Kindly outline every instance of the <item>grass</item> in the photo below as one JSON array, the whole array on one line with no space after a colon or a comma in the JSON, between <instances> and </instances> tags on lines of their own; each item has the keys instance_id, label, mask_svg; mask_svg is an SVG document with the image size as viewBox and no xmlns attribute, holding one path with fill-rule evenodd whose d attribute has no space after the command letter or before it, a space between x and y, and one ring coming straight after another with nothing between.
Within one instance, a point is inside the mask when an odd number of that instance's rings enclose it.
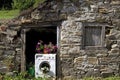
<instances>
[{"instance_id":1,"label":"grass","mask_svg":"<svg viewBox=\"0 0 120 80\"><path fill-rule=\"evenodd\" d=\"M0 75L0 80L54 80L51 78L52 79L48 78L38 78L30 77L28 74L24 73L20 74L22 73L18 74L17 76L12 76ZM80 79L62 79L65 80L120 80L120 77L115 76L117 77L114 76L112 77L107 77L107 78L95 77L97 78L93 77L86 78Z\"/></svg>"},{"instance_id":2,"label":"grass","mask_svg":"<svg viewBox=\"0 0 120 80\"><path fill-rule=\"evenodd\" d=\"M1 10L0 13L0 19L11 19L16 17L17 15L18 17L19 11L20 10Z\"/></svg>"},{"instance_id":3,"label":"grass","mask_svg":"<svg viewBox=\"0 0 120 80\"><path fill-rule=\"evenodd\" d=\"M14 18L19 15L20 10L19 9L17 10L6 10L2 9L1 11L0 9L0 20L3 19L10 19ZM39 4L44 2L46 0L35 0L35 5L34 3L33 7L37 7Z\"/></svg>"},{"instance_id":4,"label":"grass","mask_svg":"<svg viewBox=\"0 0 120 80\"><path fill-rule=\"evenodd\" d=\"M13 75L0 74L0 80L50 80L52 79L44 78L36 78L32 76L26 72L18 73L17 72Z\"/></svg>"}]
</instances>

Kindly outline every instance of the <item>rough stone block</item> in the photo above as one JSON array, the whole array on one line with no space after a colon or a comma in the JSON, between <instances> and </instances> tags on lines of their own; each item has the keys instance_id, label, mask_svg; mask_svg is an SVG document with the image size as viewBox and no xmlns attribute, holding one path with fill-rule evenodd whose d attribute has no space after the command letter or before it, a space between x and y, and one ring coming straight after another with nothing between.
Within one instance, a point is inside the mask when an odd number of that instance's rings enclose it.
<instances>
[{"instance_id":1,"label":"rough stone block","mask_svg":"<svg viewBox=\"0 0 120 80\"><path fill-rule=\"evenodd\" d=\"M80 36L84 34L83 33L82 31L79 31L75 33L76 36Z\"/></svg>"},{"instance_id":2,"label":"rough stone block","mask_svg":"<svg viewBox=\"0 0 120 80\"><path fill-rule=\"evenodd\" d=\"M7 73L8 72L8 68L6 67L1 67L0 70L1 73Z\"/></svg>"},{"instance_id":3,"label":"rough stone block","mask_svg":"<svg viewBox=\"0 0 120 80\"><path fill-rule=\"evenodd\" d=\"M85 77L92 77L93 75L94 69L90 69L85 75Z\"/></svg>"},{"instance_id":4,"label":"rough stone block","mask_svg":"<svg viewBox=\"0 0 120 80\"><path fill-rule=\"evenodd\" d=\"M98 59L95 57L88 57L88 63L91 64L98 64Z\"/></svg>"},{"instance_id":5,"label":"rough stone block","mask_svg":"<svg viewBox=\"0 0 120 80\"><path fill-rule=\"evenodd\" d=\"M115 48L119 48L119 45L117 44L113 44L111 47L114 49Z\"/></svg>"},{"instance_id":6,"label":"rough stone block","mask_svg":"<svg viewBox=\"0 0 120 80\"><path fill-rule=\"evenodd\" d=\"M102 72L101 74L103 78L104 78L108 77L113 76L113 72Z\"/></svg>"},{"instance_id":7,"label":"rough stone block","mask_svg":"<svg viewBox=\"0 0 120 80\"><path fill-rule=\"evenodd\" d=\"M11 55L15 55L15 51L13 50L6 50L5 52L4 50L4 54L9 55L7 56Z\"/></svg>"},{"instance_id":8,"label":"rough stone block","mask_svg":"<svg viewBox=\"0 0 120 80\"><path fill-rule=\"evenodd\" d=\"M105 57L109 54L108 53L102 54L101 55L100 53L96 55L98 58Z\"/></svg>"},{"instance_id":9,"label":"rough stone block","mask_svg":"<svg viewBox=\"0 0 120 80\"><path fill-rule=\"evenodd\" d=\"M91 69L84 75L87 77L100 77L101 75L99 70L97 69Z\"/></svg>"},{"instance_id":10,"label":"rough stone block","mask_svg":"<svg viewBox=\"0 0 120 80\"><path fill-rule=\"evenodd\" d=\"M104 57L97 59L99 60L99 64L102 64L107 65L111 60L111 58L109 57Z\"/></svg>"},{"instance_id":11,"label":"rough stone block","mask_svg":"<svg viewBox=\"0 0 120 80\"><path fill-rule=\"evenodd\" d=\"M0 31L6 31L7 27L6 25L1 25L0 27Z\"/></svg>"},{"instance_id":12,"label":"rough stone block","mask_svg":"<svg viewBox=\"0 0 120 80\"><path fill-rule=\"evenodd\" d=\"M59 19L66 19L67 17L67 15L65 14L61 14L59 17Z\"/></svg>"},{"instance_id":13,"label":"rough stone block","mask_svg":"<svg viewBox=\"0 0 120 80\"><path fill-rule=\"evenodd\" d=\"M113 48L115 49L111 49L110 53L119 53L119 48Z\"/></svg>"},{"instance_id":14,"label":"rough stone block","mask_svg":"<svg viewBox=\"0 0 120 80\"><path fill-rule=\"evenodd\" d=\"M72 43L77 43L81 42L80 36L79 38L69 38L69 42Z\"/></svg>"},{"instance_id":15,"label":"rough stone block","mask_svg":"<svg viewBox=\"0 0 120 80\"><path fill-rule=\"evenodd\" d=\"M69 80L74 79L72 76L66 76L61 80Z\"/></svg>"},{"instance_id":16,"label":"rough stone block","mask_svg":"<svg viewBox=\"0 0 120 80\"><path fill-rule=\"evenodd\" d=\"M7 29L7 33L12 36L13 36L17 35L17 31Z\"/></svg>"},{"instance_id":17,"label":"rough stone block","mask_svg":"<svg viewBox=\"0 0 120 80\"><path fill-rule=\"evenodd\" d=\"M109 40L116 40L115 35L111 34L106 36Z\"/></svg>"},{"instance_id":18,"label":"rough stone block","mask_svg":"<svg viewBox=\"0 0 120 80\"><path fill-rule=\"evenodd\" d=\"M82 63L84 59L83 57L79 57L74 59L74 63Z\"/></svg>"},{"instance_id":19,"label":"rough stone block","mask_svg":"<svg viewBox=\"0 0 120 80\"><path fill-rule=\"evenodd\" d=\"M62 43L61 47L62 46L65 44L67 44L67 41L63 39L62 41L61 39L61 45Z\"/></svg>"},{"instance_id":20,"label":"rough stone block","mask_svg":"<svg viewBox=\"0 0 120 80\"><path fill-rule=\"evenodd\" d=\"M3 53L3 50L0 50L0 57Z\"/></svg>"},{"instance_id":21,"label":"rough stone block","mask_svg":"<svg viewBox=\"0 0 120 80\"><path fill-rule=\"evenodd\" d=\"M64 50L60 51L61 54L68 54L68 51Z\"/></svg>"},{"instance_id":22,"label":"rough stone block","mask_svg":"<svg viewBox=\"0 0 120 80\"><path fill-rule=\"evenodd\" d=\"M73 71L73 69L68 67L66 68L62 68L62 72L64 76L70 76L70 75Z\"/></svg>"},{"instance_id":23,"label":"rough stone block","mask_svg":"<svg viewBox=\"0 0 120 80\"><path fill-rule=\"evenodd\" d=\"M119 5L120 3L120 1L113 0L111 3L113 5Z\"/></svg>"},{"instance_id":24,"label":"rough stone block","mask_svg":"<svg viewBox=\"0 0 120 80\"><path fill-rule=\"evenodd\" d=\"M99 12L102 13L108 13L108 10L105 8L99 8Z\"/></svg>"},{"instance_id":25,"label":"rough stone block","mask_svg":"<svg viewBox=\"0 0 120 80\"><path fill-rule=\"evenodd\" d=\"M69 48L68 53L74 53L72 54L76 53L79 53L80 51L80 46L76 46L72 48Z\"/></svg>"},{"instance_id":26,"label":"rough stone block","mask_svg":"<svg viewBox=\"0 0 120 80\"><path fill-rule=\"evenodd\" d=\"M70 58L70 55L68 54L61 54L60 57L63 58Z\"/></svg>"},{"instance_id":27,"label":"rough stone block","mask_svg":"<svg viewBox=\"0 0 120 80\"><path fill-rule=\"evenodd\" d=\"M0 49L3 50L7 48L6 46L2 45L0 45Z\"/></svg>"}]
</instances>

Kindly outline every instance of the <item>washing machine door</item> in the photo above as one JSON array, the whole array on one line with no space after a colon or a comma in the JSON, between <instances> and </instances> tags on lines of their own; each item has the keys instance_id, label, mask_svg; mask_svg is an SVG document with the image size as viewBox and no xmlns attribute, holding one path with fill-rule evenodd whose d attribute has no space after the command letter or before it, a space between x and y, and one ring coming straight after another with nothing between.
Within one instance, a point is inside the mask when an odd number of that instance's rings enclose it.
<instances>
[{"instance_id":1,"label":"washing machine door","mask_svg":"<svg viewBox=\"0 0 120 80\"><path fill-rule=\"evenodd\" d=\"M50 66L51 67L49 62L48 61L45 61L41 62L41 64L39 66L40 71L44 72L43 73L43 74L47 74L50 70Z\"/></svg>"}]
</instances>

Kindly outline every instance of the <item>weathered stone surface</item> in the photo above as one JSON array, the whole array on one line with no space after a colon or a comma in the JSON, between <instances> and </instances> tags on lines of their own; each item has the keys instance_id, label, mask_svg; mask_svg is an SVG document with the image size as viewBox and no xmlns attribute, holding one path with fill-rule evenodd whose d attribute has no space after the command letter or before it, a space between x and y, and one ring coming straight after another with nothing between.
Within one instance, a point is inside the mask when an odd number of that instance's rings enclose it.
<instances>
[{"instance_id":1,"label":"weathered stone surface","mask_svg":"<svg viewBox=\"0 0 120 80\"><path fill-rule=\"evenodd\" d=\"M118 44L114 44L110 47L113 48L119 48L119 45Z\"/></svg>"},{"instance_id":2,"label":"weathered stone surface","mask_svg":"<svg viewBox=\"0 0 120 80\"><path fill-rule=\"evenodd\" d=\"M111 72L102 72L101 74L103 78L105 78L113 75L113 73Z\"/></svg>"},{"instance_id":3,"label":"weathered stone surface","mask_svg":"<svg viewBox=\"0 0 120 80\"><path fill-rule=\"evenodd\" d=\"M79 57L74 59L74 63L82 63L84 59L83 57Z\"/></svg>"},{"instance_id":4,"label":"weathered stone surface","mask_svg":"<svg viewBox=\"0 0 120 80\"><path fill-rule=\"evenodd\" d=\"M88 57L88 63L91 64L98 64L98 59L95 57Z\"/></svg>"},{"instance_id":5,"label":"weathered stone surface","mask_svg":"<svg viewBox=\"0 0 120 80\"><path fill-rule=\"evenodd\" d=\"M0 32L1 32L4 31L2 32L6 31L6 30L8 26L3 24L1 25L0 26Z\"/></svg>"},{"instance_id":6,"label":"weathered stone surface","mask_svg":"<svg viewBox=\"0 0 120 80\"><path fill-rule=\"evenodd\" d=\"M120 1L112 1L111 4L114 5L119 5L120 3Z\"/></svg>"},{"instance_id":7,"label":"weathered stone surface","mask_svg":"<svg viewBox=\"0 0 120 80\"><path fill-rule=\"evenodd\" d=\"M0 50L0 56L4 53L2 52L4 51Z\"/></svg>"},{"instance_id":8,"label":"weathered stone surface","mask_svg":"<svg viewBox=\"0 0 120 80\"><path fill-rule=\"evenodd\" d=\"M90 69L85 75L85 77L97 77L101 76L100 71L97 69Z\"/></svg>"},{"instance_id":9,"label":"weathered stone surface","mask_svg":"<svg viewBox=\"0 0 120 80\"><path fill-rule=\"evenodd\" d=\"M54 0L55 1L48 2L48 5L44 4L35 9L31 12L25 16L23 15L18 22L16 20L15 22L16 26L0 26L0 61L4 61L8 63L2 64L4 63L0 62L1 69L0 67L0 72L10 72L14 70L18 70L19 69L15 67L19 65L20 65L23 41L22 41L21 37L15 41L14 40L18 34L18 33L19 30L21 32L22 26L22 24L26 26L31 29L32 28L27 25L24 24L26 23L30 25L30 24L45 23L45 25L48 21L51 25L57 21L61 21L60 28L60 54L60 63L62 71L61 71L64 78L67 79L74 77L79 78L79 79L86 76L89 77L93 76L94 77L104 77L120 74L120 66L119 68L120 62L120 18L120 9L120 5L119 7L120 1L118 0L80 0L76 2L76 0L65 0L57 2ZM87 26L104 26L105 30L105 33L101 35L103 35L103 46L99 46L99 48L92 46L90 50L89 46L88 48L84 48L85 46L84 37L85 39L85 28L86 24L91 24ZM96 25L90 25L92 24L98 24ZM20 35L23 33L20 33L19 34ZM97 36L97 33L96 35L93 36ZM16 22L18 23L17 25ZM108 28L108 33L107 31Z\"/></svg>"},{"instance_id":10,"label":"weathered stone surface","mask_svg":"<svg viewBox=\"0 0 120 80\"><path fill-rule=\"evenodd\" d=\"M74 79L73 76L66 76L61 80L67 80Z\"/></svg>"},{"instance_id":11,"label":"weathered stone surface","mask_svg":"<svg viewBox=\"0 0 120 80\"><path fill-rule=\"evenodd\" d=\"M17 31L7 29L7 34L11 35L9 36L13 36L17 35Z\"/></svg>"},{"instance_id":12,"label":"weathered stone surface","mask_svg":"<svg viewBox=\"0 0 120 80\"><path fill-rule=\"evenodd\" d=\"M61 54L60 57L63 58L70 58L70 55L68 54Z\"/></svg>"},{"instance_id":13,"label":"weathered stone surface","mask_svg":"<svg viewBox=\"0 0 120 80\"><path fill-rule=\"evenodd\" d=\"M15 55L15 51L13 50L7 50L9 51L4 51L5 56L6 55L8 55L12 56L13 55L14 56Z\"/></svg>"},{"instance_id":14,"label":"weathered stone surface","mask_svg":"<svg viewBox=\"0 0 120 80\"><path fill-rule=\"evenodd\" d=\"M5 67L1 67L0 70L0 72L5 73L9 72L8 71L8 69L5 65Z\"/></svg>"},{"instance_id":15,"label":"weathered stone surface","mask_svg":"<svg viewBox=\"0 0 120 80\"><path fill-rule=\"evenodd\" d=\"M115 48L110 50L112 51L109 53L118 53L119 55L119 48Z\"/></svg>"}]
</instances>

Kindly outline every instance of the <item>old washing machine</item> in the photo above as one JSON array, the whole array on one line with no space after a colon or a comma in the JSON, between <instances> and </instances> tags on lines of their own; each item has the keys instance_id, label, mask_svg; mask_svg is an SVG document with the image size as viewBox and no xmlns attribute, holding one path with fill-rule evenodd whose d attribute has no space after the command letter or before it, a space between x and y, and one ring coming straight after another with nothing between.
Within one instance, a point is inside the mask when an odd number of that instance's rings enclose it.
<instances>
[{"instance_id":1,"label":"old washing machine","mask_svg":"<svg viewBox=\"0 0 120 80\"><path fill-rule=\"evenodd\" d=\"M35 76L36 78L41 77L56 77L56 54L36 54L35 57Z\"/></svg>"}]
</instances>

